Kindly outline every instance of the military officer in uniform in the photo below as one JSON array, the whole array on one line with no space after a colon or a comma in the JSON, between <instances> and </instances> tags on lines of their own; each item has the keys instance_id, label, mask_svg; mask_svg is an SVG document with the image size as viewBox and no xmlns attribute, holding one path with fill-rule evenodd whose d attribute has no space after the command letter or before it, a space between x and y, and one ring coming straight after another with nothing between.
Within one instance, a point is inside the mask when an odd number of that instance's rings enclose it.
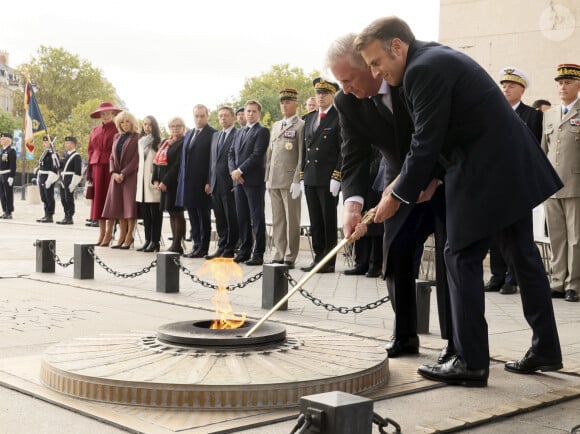
<instances>
[{"instance_id":1,"label":"military officer in uniform","mask_svg":"<svg viewBox=\"0 0 580 434\"><path fill-rule=\"evenodd\" d=\"M75 212L75 203L74 192L81 180L82 168L82 160L76 149L77 143L76 137L72 136L66 136L64 145L66 153L60 163L62 180L62 186L60 190L60 196L65 215L63 219L55 223L67 225L73 224L73 216Z\"/></svg>"},{"instance_id":2,"label":"military officer in uniform","mask_svg":"<svg viewBox=\"0 0 580 434\"><path fill-rule=\"evenodd\" d=\"M17 157L15 149L12 146L12 135L5 132L0 134L0 143L2 147L2 151L0 153L0 201L2 206L3 214L0 218L7 219L12 219L12 212L14 211L13 186L16 170L16 163Z\"/></svg>"},{"instance_id":3,"label":"military officer in uniform","mask_svg":"<svg viewBox=\"0 0 580 434\"><path fill-rule=\"evenodd\" d=\"M326 256L329 251L337 245L337 215L338 195L340 190L342 161L341 150L342 141L339 123L338 113L333 104L335 94L339 89L338 84L317 77L313 82L319 108L305 116L302 174L311 226L312 240L312 247L315 255L313 263L306 267L302 267L302 271L309 271ZM335 261L333 257L319 272L324 273L331 273L335 271Z\"/></svg>"},{"instance_id":4,"label":"military officer in uniform","mask_svg":"<svg viewBox=\"0 0 580 434\"><path fill-rule=\"evenodd\" d=\"M39 164L37 174L37 182L40 193L40 197L44 206L44 217L37 219L36 222L47 223L52 223L55 210L54 186L59 177L58 173L59 169L59 160L58 156L54 150L49 136L43 136L43 144L44 150L39 160Z\"/></svg>"},{"instance_id":5,"label":"military officer in uniform","mask_svg":"<svg viewBox=\"0 0 580 434\"><path fill-rule=\"evenodd\" d=\"M552 272L551 289L553 298L565 298L566 301L577 302L580 289L580 173L577 162L580 158L580 103L578 96L580 89L580 64L560 64L557 69L556 81L561 104L557 104L544 113L543 131L541 143L542 148L565 186L544 202L552 253L551 264Z\"/></svg>"},{"instance_id":6,"label":"military officer in uniform","mask_svg":"<svg viewBox=\"0 0 580 434\"><path fill-rule=\"evenodd\" d=\"M280 106L283 118L273 124L270 134L270 143L266 155L266 164L265 181L271 198L274 253L273 263L285 263L291 270L293 267L299 251L300 233L301 199L300 176L302 161L302 145L304 137L304 122L297 114L298 105L297 101L298 93L296 89L290 88L285 88L280 91Z\"/></svg>"}]
</instances>

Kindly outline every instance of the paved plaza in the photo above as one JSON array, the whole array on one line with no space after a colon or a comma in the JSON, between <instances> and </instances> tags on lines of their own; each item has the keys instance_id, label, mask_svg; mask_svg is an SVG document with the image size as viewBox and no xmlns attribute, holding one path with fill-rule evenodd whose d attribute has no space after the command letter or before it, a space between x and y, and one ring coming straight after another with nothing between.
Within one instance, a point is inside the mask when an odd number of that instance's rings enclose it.
<instances>
[{"instance_id":1,"label":"paved plaza","mask_svg":"<svg viewBox=\"0 0 580 434\"><path fill-rule=\"evenodd\" d=\"M74 243L96 242L98 229L84 226L89 204L78 199L74 226L36 223L36 219L43 215L42 206L16 197L14 220L0 221L0 434L29 433L96 433L103 434L129 432L160 433L290 433L296 424L298 409L257 412L180 411L97 403L62 395L43 386L39 379L39 362L45 352L56 344L85 337L155 330L165 323L213 318L212 289L199 285L181 271L179 293L156 292L156 268L135 277L122 277L151 265L156 254L97 247L95 252L114 274L95 263L94 279L75 280L72 267L57 266L54 273L36 273L36 240L55 240L57 257L65 265L73 255ZM439 336L436 301L434 291L430 298L429 333L421 334L420 355L388 360L391 377L387 386L373 394L375 413L399 422L403 433L464 432L479 433L566 433L580 423L580 303L553 300L564 357L564 368L561 372L531 375L510 374L503 369L503 361L521 358L530 345L531 332L523 317L520 295L485 294L492 361L488 388L478 389L449 386L424 380L415 373L418 365L434 360L445 343ZM389 303L358 313L342 314L319 306L297 293L289 302L288 310L275 313L269 321L284 325L289 332L309 330L344 337L364 338L381 346L392 334L393 314ZM379 279L345 275L341 272L350 267L347 257L340 253L336 273L315 275L304 287L324 303L345 307L364 306L386 296L385 283ZM268 311L262 308L262 278L228 293L234 312L246 312L249 318L257 320ZM303 238L297 268L289 272L296 281L304 275L298 267L310 264L312 259L307 240ZM181 259L182 265L196 275L205 261L200 259ZM262 267L243 266L244 281L260 272ZM162 232L166 243L170 228L167 220ZM142 229L139 225L136 246L140 245ZM61 218L61 208L57 202L56 220ZM375 424L373 433L380 432Z\"/></svg>"}]
</instances>

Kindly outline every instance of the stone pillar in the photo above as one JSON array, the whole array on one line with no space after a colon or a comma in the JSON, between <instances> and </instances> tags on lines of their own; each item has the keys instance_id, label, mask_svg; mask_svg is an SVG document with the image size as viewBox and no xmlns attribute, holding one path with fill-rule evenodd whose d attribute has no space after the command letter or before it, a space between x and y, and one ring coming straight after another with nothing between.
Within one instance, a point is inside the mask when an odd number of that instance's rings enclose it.
<instances>
[{"instance_id":1,"label":"stone pillar","mask_svg":"<svg viewBox=\"0 0 580 434\"><path fill-rule=\"evenodd\" d=\"M53 253L51 251L50 246L52 246L52 249L55 253L56 249L56 240L37 240L35 244L36 248L36 272L43 273L55 273L55 262Z\"/></svg>"},{"instance_id":2,"label":"stone pillar","mask_svg":"<svg viewBox=\"0 0 580 434\"><path fill-rule=\"evenodd\" d=\"M283 264L266 264L263 266L262 287L262 309L270 309L276 305L282 298L288 294L288 281L284 274L288 269L287 265ZM281 306L279 310L287 310L288 306L287 302Z\"/></svg>"},{"instance_id":3,"label":"stone pillar","mask_svg":"<svg viewBox=\"0 0 580 434\"><path fill-rule=\"evenodd\" d=\"M156 292L171 293L179 293L179 275L180 269L175 263L175 259L179 259L179 254L174 252L157 252Z\"/></svg>"},{"instance_id":4,"label":"stone pillar","mask_svg":"<svg viewBox=\"0 0 580 434\"><path fill-rule=\"evenodd\" d=\"M94 257L89 253L89 249L95 245L93 244L74 243L74 278L83 280L84 279L94 279Z\"/></svg>"}]
</instances>

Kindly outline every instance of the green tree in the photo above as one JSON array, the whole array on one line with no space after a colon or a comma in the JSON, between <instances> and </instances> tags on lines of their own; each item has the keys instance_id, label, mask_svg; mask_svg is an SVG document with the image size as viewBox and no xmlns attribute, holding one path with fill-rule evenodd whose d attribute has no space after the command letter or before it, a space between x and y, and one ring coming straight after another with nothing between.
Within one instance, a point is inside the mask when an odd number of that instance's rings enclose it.
<instances>
[{"instance_id":1,"label":"green tree","mask_svg":"<svg viewBox=\"0 0 580 434\"><path fill-rule=\"evenodd\" d=\"M22 129L23 125L22 119L17 117L10 113L2 111L0 114L0 132L11 132L15 129Z\"/></svg>"},{"instance_id":2,"label":"green tree","mask_svg":"<svg viewBox=\"0 0 580 434\"><path fill-rule=\"evenodd\" d=\"M313 79L321 74L315 70L309 74L305 74L301 68L295 67L291 68L289 64L273 65L271 70L258 76L247 79L240 93L239 98L235 98L218 105L210 115L210 124L216 128L220 129L217 119L217 108L222 105L229 105L236 109L244 105L247 100L254 99L259 101L262 106L262 124L269 128L274 121L278 120L282 117L279 104L279 93L282 88L289 87L297 89L298 93L299 114L305 114L304 104L307 98L314 95L312 83Z\"/></svg>"}]
</instances>

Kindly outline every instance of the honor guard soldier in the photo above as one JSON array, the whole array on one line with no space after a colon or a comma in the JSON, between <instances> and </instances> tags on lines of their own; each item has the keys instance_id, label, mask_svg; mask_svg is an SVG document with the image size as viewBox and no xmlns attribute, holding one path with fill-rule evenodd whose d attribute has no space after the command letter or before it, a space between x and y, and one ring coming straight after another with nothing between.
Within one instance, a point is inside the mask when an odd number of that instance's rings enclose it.
<instances>
[{"instance_id":1,"label":"honor guard soldier","mask_svg":"<svg viewBox=\"0 0 580 434\"><path fill-rule=\"evenodd\" d=\"M58 156L54 150L51 142L49 136L43 136L43 144L44 150L39 160L39 164L37 174L37 182L40 192L40 196L44 206L45 216L35 221L45 223L52 223L55 209L54 186L59 177L58 173L59 167L59 161Z\"/></svg>"},{"instance_id":2,"label":"honor guard soldier","mask_svg":"<svg viewBox=\"0 0 580 434\"><path fill-rule=\"evenodd\" d=\"M0 155L0 200L3 211L2 219L12 219L12 212L14 211L13 186L16 170L16 164L17 156L16 152L12 146L12 135L9 133L0 133L0 141L2 148Z\"/></svg>"},{"instance_id":3,"label":"honor guard soldier","mask_svg":"<svg viewBox=\"0 0 580 434\"><path fill-rule=\"evenodd\" d=\"M342 165L341 150L342 143L338 113L334 106L334 95L339 89L338 84L319 78L314 79L313 84L318 104L318 110L313 111L305 116L304 137L301 180L303 181L311 226L312 240L312 247L315 255L313 263L306 267L301 267L302 271L310 271L319 262L337 245L337 212L338 198L341 182L341 169ZM322 273L331 273L335 271L335 260L334 258L318 271Z\"/></svg>"},{"instance_id":4,"label":"honor guard soldier","mask_svg":"<svg viewBox=\"0 0 580 434\"><path fill-rule=\"evenodd\" d=\"M75 212L75 202L74 193L76 188L82 179L81 175L82 171L82 160L76 149L77 143L76 137L70 136L66 136L64 145L66 153L61 161L60 166L62 169L61 173L62 181L62 187L60 191L60 196L65 215L63 219L55 223L67 225L73 224L73 216Z\"/></svg>"}]
</instances>

